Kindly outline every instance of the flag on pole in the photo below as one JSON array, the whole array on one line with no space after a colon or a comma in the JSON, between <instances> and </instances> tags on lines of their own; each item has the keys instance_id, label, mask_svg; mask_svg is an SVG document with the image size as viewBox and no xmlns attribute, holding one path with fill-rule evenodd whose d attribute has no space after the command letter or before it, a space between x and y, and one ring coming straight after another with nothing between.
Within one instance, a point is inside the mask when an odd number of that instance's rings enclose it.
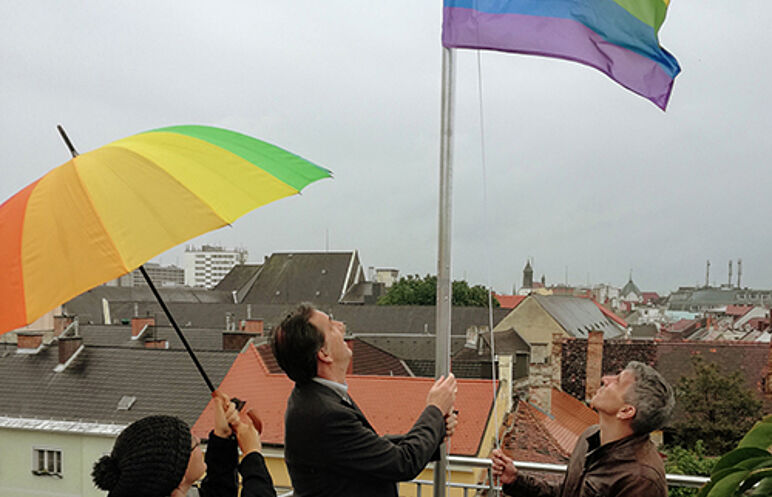
<instances>
[{"instance_id":1,"label":"flag on pole","mask_svg":"<svg viewBox=\"0 0 772 497\"><path fill-rule=\"evenodd\" d=\"M444 0L443 45L450 48L487 49L560 58L575 61L598 69L626 88L650 100L664 111L668 103L674 78L680 71L680 66L674 57L659 45L658 32L665 18L669 0Z\"/></svg>"}]
</instances>

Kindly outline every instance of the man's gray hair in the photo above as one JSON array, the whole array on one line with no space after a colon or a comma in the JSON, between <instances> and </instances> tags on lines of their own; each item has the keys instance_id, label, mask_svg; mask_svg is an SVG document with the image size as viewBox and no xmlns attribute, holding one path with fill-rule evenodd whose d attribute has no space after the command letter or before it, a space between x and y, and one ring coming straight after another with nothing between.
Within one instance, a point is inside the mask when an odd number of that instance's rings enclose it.
<instances>
[{"instance_id":1,"label":"man's gray hair","mask_svg":"<svg viewBox=\"0 0 772 497\"><path fill-rule=\"evenodd\" d=\"M636 413L632 420L631 427L636 434L648 433L662 428L668 421L672 412L675 402L673 389L663 377L653 368L641 362L630 361L625 369L631 371L635 377L635 384L628 392L625 401L636 407Z\"/></svg>"}]
</instances>

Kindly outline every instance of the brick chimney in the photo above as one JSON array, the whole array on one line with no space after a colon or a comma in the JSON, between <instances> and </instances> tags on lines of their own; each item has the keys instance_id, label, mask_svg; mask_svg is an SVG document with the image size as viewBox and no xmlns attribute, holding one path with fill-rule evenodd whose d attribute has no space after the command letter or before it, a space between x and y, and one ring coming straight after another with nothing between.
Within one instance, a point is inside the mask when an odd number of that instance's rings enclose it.
<instances>
[{"instance_id":1,"label":"brick chimney","mask_svg":"<svg viewBox=\"0 0 772 497\"><path fill-rule=\"evenodd\" d=\"M58 315L53 317L54 323L54 336L57 337L73 322L74 318L71 316L62 315Z\"/></svg>"},{"instance_id":2,"label":"brick chimney","mask_svg":"<svg viewBox=\"0 0 772 497\"><path fill-rule=\"evenodd\" d=\"M34 354L42 347L44 334L41 332L17 332L17 353L28 354Z\"/></svg>"},{"instance_id":3,"label":"brick chimney","mask_svg":"<svg viewBox=\"0 0 772 497\"><path fill-rule=\"evenodd\" d=\"M58 356L59 354L58 364L65 364L70 358L82 345L82 337L64 337L58 339Z\"/></svg>"},{"instance_id":4,"label":"brick chimney","mask_svg":"<svg viewBox=\"0 0 772 497\"><path fill-rule=\"evenodd\" d=\"M242 320L240 328L245 332L259 335L263 335L264 328L263 319L245 319L247 320Z\"/></svg>"},{"instance_id":5,"label":"brick chimney","mask_svg":"<svg viewBox=\"0 0 772 497\"><path fill-rule=\"evenodd\" d=\"M551 362L552 374L551 384L553 388L562 389L562 353L564 338L564 334L560 333L554 333L552 336Z\"/></svg>"},{"instance_id":6,"label":"brick chimney","mask_svg":"<svg viewBox=\"0 0 772 497\"><path fill-rule=\"evenodd\" d=\"M146 349L169 349L168 341L164 339L153 338L145 341L144 344Z\"/></svg>"},{"instance_id":7,"label":"brick chimney","mask_svg":"<svg viewBox=\"0 0 772 497\"><path fill-rule=\"evenodd\" d=\"M225 351L240 351L250 339L256 335L252 333L240 331L224 331L222 337L222 349Z\"/></svg>"},{"instance_id":8,"label":"brick chimney","mask_svg":"<svg viewBox=\"0 0 772 497\"><path fill-rule=\"evenodd\" d=\"M58 363L54 370L56 373L63 371L67 366L69 361L80 352L79 351L83 348L82 337L78 336L72 337L60 337L58 340Z\"/></svg>"},{"instance_id":9,"label":"brick chimney","mask_svg":"<svg viewBox=\"0 0 772 497\"><path fill-rule=\"evenodd\" d=\"M131 320L132 338L136 339L142 331L146 325L149 326L155 326L155 317L149 317L133 317Z\"/></svg>"},{"instance_id":10,"label":"brick chimney","mask_svg":"<svg viewBox=\"0 0 772 497\"><path fill-rule=\"evenodd\" d=\"M586 396L586 400L590 400L595 394L600 387L601 382L603 355L603 331L590 331L588 336L587 343L586 377L585 376Z\"/></svg>"}]
</instances>

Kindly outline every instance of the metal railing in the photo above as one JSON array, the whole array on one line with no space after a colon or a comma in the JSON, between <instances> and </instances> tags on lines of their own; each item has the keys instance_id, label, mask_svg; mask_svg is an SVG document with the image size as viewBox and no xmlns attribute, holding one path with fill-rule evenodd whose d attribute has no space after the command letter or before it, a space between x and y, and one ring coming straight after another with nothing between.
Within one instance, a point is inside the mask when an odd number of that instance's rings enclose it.
<instances>
[{"instance_id":1,"label":"metal railing","mask_svg":"<svg viewBox=\"0 0 772 497\"><path fill-rule=\"evenodd\" d=\"M709 477L675 474L667 474L666 478L669 487L676 487L699 488L709 481ZM448 456L448 463L455 468L482 468L489 469L492 461L488 458L480 458L460 456ZM519 461L515 461L517 468L523 470L559 474L565 474L567 465ZM494 486L490 480L485 484L471 484L446 481L445 487L452 489L461 489L464 497L469 497L479 490L501 490L501 486ZM415 479L404 483L416 485L416 497L423 497L424 487L434 488L434 481ZM278 497L291 497L294 493L290 490L278 494ZM432 495L430 490L426 495ZM434 466L433 462L428 466Z\"/></svg>"},{"instance_id":2,"label":"metal railing","mask_svg":"<svg viewBox=\"0 0 772 497\"><path fill-rule=\"evenodd\" d=\"M667 474L666 479L669 487L676 487L699 488L709 481L709 477L677 474ZM533 471L560 474L566 474L566 465L519 461L514 462L519 470ZM460 456L448 456L448 463L458 468L482 468L489 469L492 461L488 458L480 458ZM494 486L491 480L486 484L470 484L449 482L445 485L449 488L458 488L463 490L463 497L469 497L469 491L488 490L501 490L500 486ZM416 497L422 497L423 486L433 487L433 481L415 479L408 482L416 485Z\"/></svg>"}]
</instances>

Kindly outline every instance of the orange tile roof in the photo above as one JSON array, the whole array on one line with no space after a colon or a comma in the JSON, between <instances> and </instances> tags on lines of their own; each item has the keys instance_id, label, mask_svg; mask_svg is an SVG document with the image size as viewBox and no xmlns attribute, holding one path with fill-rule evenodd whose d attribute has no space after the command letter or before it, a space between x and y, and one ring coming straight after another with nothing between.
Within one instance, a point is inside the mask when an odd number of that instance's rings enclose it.
<instances>
[{"instance_id":1,"label":"orange tile roof","mask_svg":"<svg viewBox=\"0 0 772 497\"><path fill-rule=\"evenodd\" d=\"M499 303L501 308L506 309L513 309L517 307L527 296L513 295L500 295L494 293L495 298L497 299Z\"/></svg>"},{"instance_id":2,"label":"orange tile roof","mask_svg":"<svg viewBox=\"0 0 772 497\"><path fill-rule=\"evenodd\" d=\"M353 374L372 375L405 376L410 376L409 372L403 363L393 355L372 345L355 338L346 340L352 349ZM257 350L263 362L270 373L283 374L281 369L272 353L270 344L261 344L257 346Z\"/></svg>"},{"instance_id":3,"label":"orange tile roof","mask_svg":"<svg viewBox=\"0 0 772 497\"><path fill-rule=\"evenodd\" d=\"M347 379L350 394L379 434L399 434L408 431L424 408L426 395L434 380L429 378L349 375ZM262 437L265 444L283 445L284 431L284 414L287 400L294 385L284 374L270 374L255 346L251 346L239 355L220 386L223 391L247 401L247 408L253 408L259 415L264 425ZM461 455L477 455L492 408L494 395L492 383L488 380L458 379L459 387L455 406L459 411L459 426L449 445L449 453ZM198 436L206 436L213 425L213 413L210 401L193 426L193 432Z\"/></svg>"},{"instance_id":4,"label":"orange tile roof","mask_svg":"<svg viewBox=\"0 0 772 497\"><path fill-rule=\"evenodd\" d=\"M727 305L726 307L725 314L737 317L741 317L754 307L751 305Z\"/></svg>"},{"instance_id":5,"label":"orange tile roof","mask_svg":"<svg viewBox=\"0 0 772 497\"><path fill-rule=\"evenodd\" d=\"M565 453L570 454L573 450L580 435L589 427L598 423L597 413L567 393L553 388L551 398L551 417L532 406L528 406L533 412L534 417L543 425Z\"/></svg>"},{"instance_id":6,"label":"orange tile roof","mask_svg":"<svg viewBox=\"0 0 772 497\"><path fill-rule=\"evenodd\" d=\"M502 448L507 455L516 460L560 464L565 464L570 454L561 447L541 422L536 419L535 415L538 411L524 401L518 401L516 413L507 415L502 430L504 431L501 443Z\"/></svg>"}]
</instances>

